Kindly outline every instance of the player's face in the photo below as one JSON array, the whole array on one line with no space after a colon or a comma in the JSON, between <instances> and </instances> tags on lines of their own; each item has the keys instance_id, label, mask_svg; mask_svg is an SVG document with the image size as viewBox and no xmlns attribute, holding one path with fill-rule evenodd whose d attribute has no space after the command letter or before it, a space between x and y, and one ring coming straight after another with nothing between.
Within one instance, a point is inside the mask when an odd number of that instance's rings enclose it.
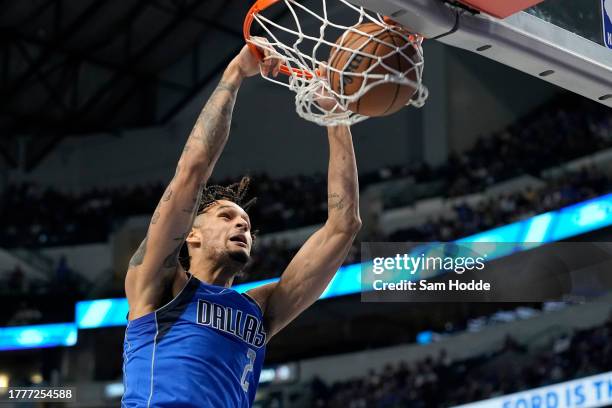
<instances>
[{"instance_id":1,"label":"player's face","mask_svg":"<svg viewBox=\"0 0 612 408\"><path fill-rule=\"evenodd\" d=\"M250 253L252 245L251 224L248 214L238 205L230 201L224 200L219 200L206 211L200 230L203 247L208 247L212 246L216 249L228 254L230 258L241 263L247 263L250 257Z\"/></svg>"}]
</instances>

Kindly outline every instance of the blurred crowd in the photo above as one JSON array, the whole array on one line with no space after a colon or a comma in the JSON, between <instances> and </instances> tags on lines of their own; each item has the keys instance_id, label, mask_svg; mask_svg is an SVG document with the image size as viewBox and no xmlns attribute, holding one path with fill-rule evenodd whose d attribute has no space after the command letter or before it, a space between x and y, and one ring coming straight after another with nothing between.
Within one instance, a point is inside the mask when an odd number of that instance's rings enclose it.
<instances>
[{"instance_id":1,"label":"blurred crowd","mask_svg":"<svg viewBox=\"0 0 612 408\"><path fill-rule=\"evenodd\" d=\"M500 350L461 361L452 361L444 350L435 358L429 357L412 364L401 362L396 365L387 364L381 371L370 371L367 376L334 383L329 386L316 377L312 383L313 406L320 408L392 408L407 407L422 408L451 406L481 400L600 373L612 370L612 344L608 341L612 335L612 318L603 325L556 338L546 349L530 352L527 347L509 336Z\"/></svg>"},{"instance_id":2,"label":"blurred crowd","mask_svg":"<svg viewBox=\"0 0 612 408\"><path fill-rule=\"evenodd\" d=\"M557 103L561 105L546 105L532 112L501 131L478 139L474 147L460 155L451 154L444 169L449 180L448 196L456 196L481 191L501 181L524 174L539 175L540 171L547 168L554 167L571 160L611 146L612 142L612 116L607 108L601 109L594 106L589 102L573 98L569 98Z\"/></svg>"},{"instance_id":3,"label":"blurred crowd","mask_svg":"<svg viewBox=\"0 0 612 408\"><path fill-rule=\"evenodd\" d=\"M0 326L16 326L43 323L49 323L73 319L74 307L74 302L83 298L88 291L91 284L69 265L66 256L61 256L53 266L51 275L47 277L28 275L18 264L0 275L0 296L3 306L0 310ZM57 296L62 296L63 302L57 302Z\"/></svg>"},{"instance_id":4,"label":"blurred crowd","mask_svg":"<svg viewBox=\"0 0 612 408\"><path fill-rule=\"evenodd\" d=\"M0 223L4 226L0 232L0 246L7 248L21 247L34 248L49 246L72 245L106 241L113 227L113 223L120 222L123 217L150 213L163 193L162 184L128 189L94 189L82 194L73 194L65 193L31 183L25 183L18 185L11 185L2 193Z\"/></svg>"},{"instance_id":5,"label":"blurred crowd","mask_svg":"<svg viewBox=\"0 0 612 408\"><path fill-rule=\"evenodd\" d=\"M448 241L466 236L495 227L507 224L545 212L554 210L598 196L610 191L612 186L610 178L594 167L583 167L579 171L567 173L561 176L549 179L543 188L534 188L528 187L516 193L504 193L479 202L475 205L461 203L454 206L452 215L433 219L429 219L417 227L399 230L389 236L388 241Z\"/></svg>"},{"instance_id":6,"label":"blurred crowd","mask_svg":"<svg viewBox=\"0 0 612 408\"><path fill-rule=\"evenodd\" d=\"M539 175L542 170L594 152L612 146L612 117L604 106L582 99L568 96L544 106L497 133L478 138L473 148L461 154L452 153L443 166L432 168L423 163L413 163L402 166L390 166L359 175L362 189L377 182L409 177L415 184L439 181L445 186L437 192L453 197L480 191L503 180L523 174ZM1 198L0 222L4 227L0 232L0 246L7 248L70 245L106 241L115 226L127 217L152 213L165 188L162 183L130 188L96 188L80 194L71 194L29 183L6 187ZM322 222L326 215L326 176L320 175L273 178L265 174L253 174L251 194L260 198L258 203L251 210L253 223L264 233L286 230ZM228 184L230 180L216 180L221 184Z\"/></svg>"}]
</instances>

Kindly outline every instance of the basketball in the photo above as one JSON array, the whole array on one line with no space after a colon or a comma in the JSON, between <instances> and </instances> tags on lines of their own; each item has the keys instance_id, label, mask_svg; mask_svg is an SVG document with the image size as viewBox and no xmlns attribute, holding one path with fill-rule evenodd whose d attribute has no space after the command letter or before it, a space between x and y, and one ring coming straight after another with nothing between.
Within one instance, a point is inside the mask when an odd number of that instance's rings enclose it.
<instances>
[{"instance_id":1,"label":"basketball","mask_svg":"<svg viewBox=\"0 0 612 408\"><path fill-rule=\"evenodd\" d=\"M378 61L377 57L384 57L381 62L368 73L377 75L394 74L387 67L403 73L412 81L417 82L417 73L412 62L418 58L415 47L409 46L399 52L392 52L397 48L405 47L408 42L403 36L394 31L386 30L379 25L371 22L358 25L354 28L366 34L375 34L374 38L360 33L348 32L339 37L336 42L339 46L353 50L358 50L362 53L357 53L337 47L332 48L329 59L329 80L331 88L336 92L345 96L351 96L360 90L364 81L381 81L356 101L349 104L349 108L352 112L371 117L386 116L396 112L408 103L416 91L415 86L384 82L379 79L367 79L355 74L363 73ZM365 54L374 56L368 58Z\"/></svg>"}]
</instances>

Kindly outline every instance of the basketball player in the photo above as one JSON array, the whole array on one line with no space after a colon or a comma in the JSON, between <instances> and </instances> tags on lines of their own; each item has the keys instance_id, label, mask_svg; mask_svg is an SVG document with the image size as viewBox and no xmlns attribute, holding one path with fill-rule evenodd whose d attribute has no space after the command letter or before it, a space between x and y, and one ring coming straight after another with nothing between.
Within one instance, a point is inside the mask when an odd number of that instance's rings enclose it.
<instances>
[{"instance_id":1,"label":"basketball player","mask_svg":"<svg viewBox=\"0 0 612 408\"><path fill-rule=\"evenodd\" d=\"M124 342L124 393L122 407L250 407L254 400L267 342L302 312L318 299L345 258L361 225L358 207L358 185L355 158L349 128L341 126L327 128L330 150L328 181L328 217L324 225L308 239L286 268L279 282L255 288L242 295L231 289L234 278L248 263L253 242L252 227L243 201L248 181L228 187L207 187L206 183L227 141L234 104L242 81L262 71L264 75L278 75L280 61L268 56L261 64L245 46L226 69L220 82L202 111L186 143L175 173L152 217L146 237L130 261L125 283L129 312ZM188 271L179 263L179 252L185 241L188 247L190 266Z\"/></svg>"}]
</instances>

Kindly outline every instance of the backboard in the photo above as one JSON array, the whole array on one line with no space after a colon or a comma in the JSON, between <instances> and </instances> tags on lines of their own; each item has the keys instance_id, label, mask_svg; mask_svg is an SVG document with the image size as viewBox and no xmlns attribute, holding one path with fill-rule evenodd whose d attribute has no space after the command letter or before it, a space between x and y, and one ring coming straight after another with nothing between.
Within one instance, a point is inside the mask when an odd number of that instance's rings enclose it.
<instances>
[{"instance_id":1,"label":"backboard","mask_svg":"<svg viewBox=\"0 0 612 408\"><path fill-rule=\"evenodd\" d=\"M526 12L540 19L557 27L571 32L581 37L606 47L607 37L604 32L602 15L604 1L600 0L548 0L536 6L528 9L527 8ZM612 2L608 0L610 11L612 14ZM610 41L608 46L612 48L612 41Z\"/></svg>"},{"instance_id":2,"label":"backboard","mask_svg":"<svg viewBox=\"0 0 612 408\"><path fill-rule=\"evenodd\" d=\"M463 6L463 1L450 4L441 0L350 0L356 4L392 17L397 21L430 39L477 53L612 107L612 14L612 0L547 0L535 6L512 15L502 20Z\"/></svg>"}]
</instances>

